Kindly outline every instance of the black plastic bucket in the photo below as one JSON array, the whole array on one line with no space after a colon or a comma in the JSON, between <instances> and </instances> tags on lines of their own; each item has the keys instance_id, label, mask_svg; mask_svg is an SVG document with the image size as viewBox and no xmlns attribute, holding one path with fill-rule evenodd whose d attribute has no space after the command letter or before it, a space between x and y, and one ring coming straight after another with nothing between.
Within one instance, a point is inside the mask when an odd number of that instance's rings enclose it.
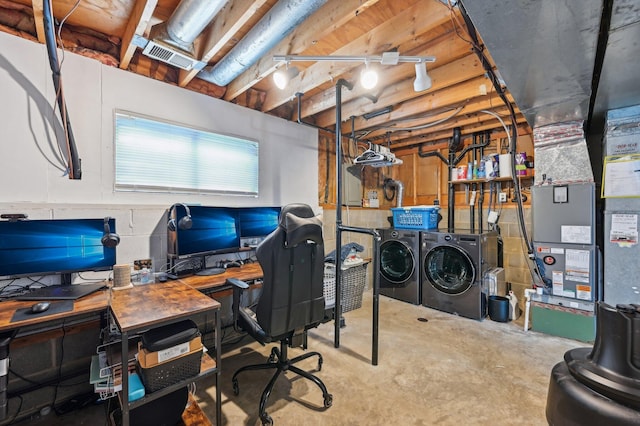
<instances>
[{"instance_id":1,"label":"black plastic bucket","mask_svg":"<svg viewBox=\"0 0 640 426\"><path fill-rule=\"evenodd\" d=\"M489 316L493 321L502 322L509 322L509 310L510 306L509 299L502 296L492 295L489 296L488 311Z\"/></svg>"}]
</instances>

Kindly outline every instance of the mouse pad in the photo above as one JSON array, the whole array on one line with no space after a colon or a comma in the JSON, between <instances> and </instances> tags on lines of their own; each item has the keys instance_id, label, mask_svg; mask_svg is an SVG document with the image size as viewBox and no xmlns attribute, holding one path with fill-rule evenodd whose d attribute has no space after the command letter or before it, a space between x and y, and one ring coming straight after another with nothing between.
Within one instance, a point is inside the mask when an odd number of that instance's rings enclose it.
<instances>
[{"instance_id":1,"label":"mouse pad","mask_svg":"<svg viewBox=\"0 0 640 426\"><path fill-rule=\"evenodd\" d=\"M43 317L59 313L67 312L73 310L74 305L72 300L65 300L61 301L50 302L50 307L46 311L38 313L31 313L31 307L17 309L12 317L10 322L14 322L23 321L36 318Z\"/></svg>"}]
</instances>

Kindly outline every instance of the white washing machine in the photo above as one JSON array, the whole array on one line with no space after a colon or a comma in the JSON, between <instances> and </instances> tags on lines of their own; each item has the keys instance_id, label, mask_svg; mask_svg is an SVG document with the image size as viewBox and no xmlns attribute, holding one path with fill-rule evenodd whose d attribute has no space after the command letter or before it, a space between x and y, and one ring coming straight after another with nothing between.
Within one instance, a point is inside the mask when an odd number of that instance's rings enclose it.
<instances>
[{"instance_id":1,"label":"white washing machine","mask_svg":"<svg viewBox=\"0 0 640 426\"><path fill-rule=\"evenodd\" d=\"M441 231L423 231L421 235L421 252L420 259L422 298L422 304L431 308L477 320L481 320L487 315L487 290L484 285L483 277L487 271L497 266L497 232L478 232L457 229L453 232Z\"/></svg>"},{"instance_id":2,"label":"white washing machine","mask_svg":"<svg viewBox=\"0 0 640 426\"><path fill-rule=\"evenodd\" d=\"M380 249L380 294L417 305L421 304L421 294L419 272L419 261L420 231L388 228L379 230L382 238Z\"/></svg>"}]
</instances>

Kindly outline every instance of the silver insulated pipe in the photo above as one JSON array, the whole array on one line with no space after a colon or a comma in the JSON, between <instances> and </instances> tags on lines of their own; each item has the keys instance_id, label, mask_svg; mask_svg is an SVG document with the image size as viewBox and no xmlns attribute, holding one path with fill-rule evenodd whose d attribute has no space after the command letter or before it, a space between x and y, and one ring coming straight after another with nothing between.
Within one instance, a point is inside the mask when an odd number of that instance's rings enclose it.
<instances>
[{"instance_id":1,"label":"silver insulated pipe","mask_svg":"<svg viewBox=\"0 0 640 426\"><path fill-rule=\"evenodd\" d=\"M204 29L225 5L228 0L182 0L169 19L166 24L166 31L171 40L181 45L191 45Z\"/></svg>"},{"instance_id":2,"label":"silver insulated pipe","mask_svg":"<svg viewBox=\"0 0 640 426\"><path fill-rule=\"evenodd\" d=\"M226 86L271 49L313 13L325 4L327 0L281 0L276 3L232 50L213 67L207 67L200 72L197 77L220 86Z\"/></svg>"}]
</instances>

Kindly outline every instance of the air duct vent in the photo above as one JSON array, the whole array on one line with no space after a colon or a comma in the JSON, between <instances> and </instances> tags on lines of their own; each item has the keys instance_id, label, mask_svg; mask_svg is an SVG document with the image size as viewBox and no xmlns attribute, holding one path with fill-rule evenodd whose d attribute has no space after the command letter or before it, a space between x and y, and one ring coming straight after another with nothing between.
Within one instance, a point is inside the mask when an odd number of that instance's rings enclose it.
<instances>
[{"instance_id":1,"label":"air duct vent","mask_svg":"<svg viewBox=\"0 0 640 426\"><path fill-rule=\"evenodd\" d=\"M149 41L142 53L152 58L172 65L188 71L194 68L200 62L185 52L181 53L176 47L164 44L162 41L155 39Z\"/></svg>"}]
</instances>

